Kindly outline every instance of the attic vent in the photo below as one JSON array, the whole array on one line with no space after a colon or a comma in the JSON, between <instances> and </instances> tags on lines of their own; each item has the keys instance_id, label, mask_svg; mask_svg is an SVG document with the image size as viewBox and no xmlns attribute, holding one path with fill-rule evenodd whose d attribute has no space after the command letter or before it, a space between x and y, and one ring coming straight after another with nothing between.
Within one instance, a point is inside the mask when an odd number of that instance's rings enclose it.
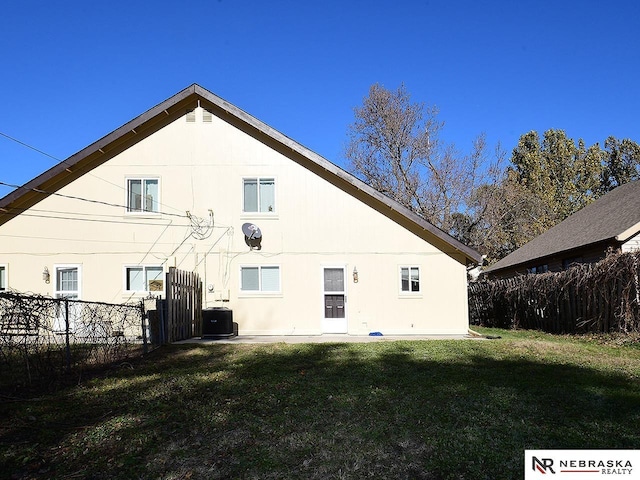
<instances>
[{"instance_id":1,"label":"attic vent","mask_svg":"<svg viewBox=\"0 0 640 480\"><path fill-rule=\"evenodd\" d=\"M212 121L212 112L206 109L204 109L203 112L203 122L206 123L211 123Z\"/></svg>"},{"instance_id":2,"label":"attic vent","mask_svg":"<svg viewBox=\"0 0 640 480\"><path fill-rule=\"evenodd\" d=\"M194 123L196 120L195 109L191 109L186 111L186 119L187 123Z\"/></svg>"}]
</instances>

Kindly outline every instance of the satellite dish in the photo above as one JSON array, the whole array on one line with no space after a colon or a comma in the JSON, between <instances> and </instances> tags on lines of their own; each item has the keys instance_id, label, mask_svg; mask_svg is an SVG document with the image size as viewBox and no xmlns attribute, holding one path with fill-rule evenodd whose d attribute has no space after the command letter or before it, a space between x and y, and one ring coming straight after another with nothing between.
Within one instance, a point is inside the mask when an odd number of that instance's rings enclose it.
<instances>
[{"instance_id":1,"label":"satellite dish","mask_svg":"<svg viewBox=\"0 0 640 480\"><path fill-rule=\"evenodd\" d=\"M249 237L250 238L261 238L262 234L260 229L257 225L250 223L246 223L242 225L242 230L245 236Z\"/></svg>"},{"instance_id":2,"label":"satellite dish","mask_svg":"<svg viewBox=\"0 0 640 480\"><path fill-rule=\"evenodd\" d=\"M257 225L250 223L246 223L242 225L242 230L244 234L246 243L252 250L255 248L259 250L261 249L261 245L262 233L260 229Z\"/></svg>"}]
</instances>

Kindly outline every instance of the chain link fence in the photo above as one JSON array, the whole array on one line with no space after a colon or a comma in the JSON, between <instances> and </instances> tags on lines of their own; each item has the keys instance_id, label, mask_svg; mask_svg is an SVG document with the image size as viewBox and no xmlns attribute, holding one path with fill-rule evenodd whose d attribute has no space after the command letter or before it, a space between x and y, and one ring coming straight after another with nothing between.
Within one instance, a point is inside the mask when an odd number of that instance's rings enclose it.
<instances>
[{"instance_id":1,"label":"chain link fence","mask_svg":"<svg viewBox=\"0 0 640 480\"><path fill-rule=\"evenodd\" d=\"M124 361L143 354L161 343L148 324L144 300L135 304L111 304L22 294L10 292L0 292L0 390L37 383L54 382L65 375L80 376L89 369Z\"/></svg>"}]
</instances>

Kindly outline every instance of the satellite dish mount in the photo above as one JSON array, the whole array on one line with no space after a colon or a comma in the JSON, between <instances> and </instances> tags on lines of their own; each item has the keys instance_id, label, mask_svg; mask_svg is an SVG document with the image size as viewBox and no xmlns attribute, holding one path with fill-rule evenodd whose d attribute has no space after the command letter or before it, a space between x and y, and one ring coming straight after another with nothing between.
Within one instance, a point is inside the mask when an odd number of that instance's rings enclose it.
<instances>
[{"instance_id":1,"label":"satellite dish mount","mask_svg":"<svg viewBox=\"0 0 640 480\"><path fill-rule=\"evenodd\" d=\"M260 229L257 225L250 223L246 223L242 225L242 230L244 234L245 238L245 242L250 248L252 250L254 249L261 250L261 246L262 234Z\"/></svg>"}]
</instances>

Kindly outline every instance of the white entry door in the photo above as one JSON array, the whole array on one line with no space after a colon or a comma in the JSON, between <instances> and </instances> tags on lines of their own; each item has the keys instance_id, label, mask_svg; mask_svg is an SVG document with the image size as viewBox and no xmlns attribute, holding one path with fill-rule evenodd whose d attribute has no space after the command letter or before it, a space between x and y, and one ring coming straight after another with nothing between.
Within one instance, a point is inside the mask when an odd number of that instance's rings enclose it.
<instances>
[{"instance_id":1,"label":"white entry door","mask_svg":"<svg viewBox=\"0 0 640 480\"><path fill-rule=\"evenodd\" d=\"M322 329L323 333L347 333L346 291L346 284L345 267L323 267L323 318Z\"/></svg>"}]
</instances>

